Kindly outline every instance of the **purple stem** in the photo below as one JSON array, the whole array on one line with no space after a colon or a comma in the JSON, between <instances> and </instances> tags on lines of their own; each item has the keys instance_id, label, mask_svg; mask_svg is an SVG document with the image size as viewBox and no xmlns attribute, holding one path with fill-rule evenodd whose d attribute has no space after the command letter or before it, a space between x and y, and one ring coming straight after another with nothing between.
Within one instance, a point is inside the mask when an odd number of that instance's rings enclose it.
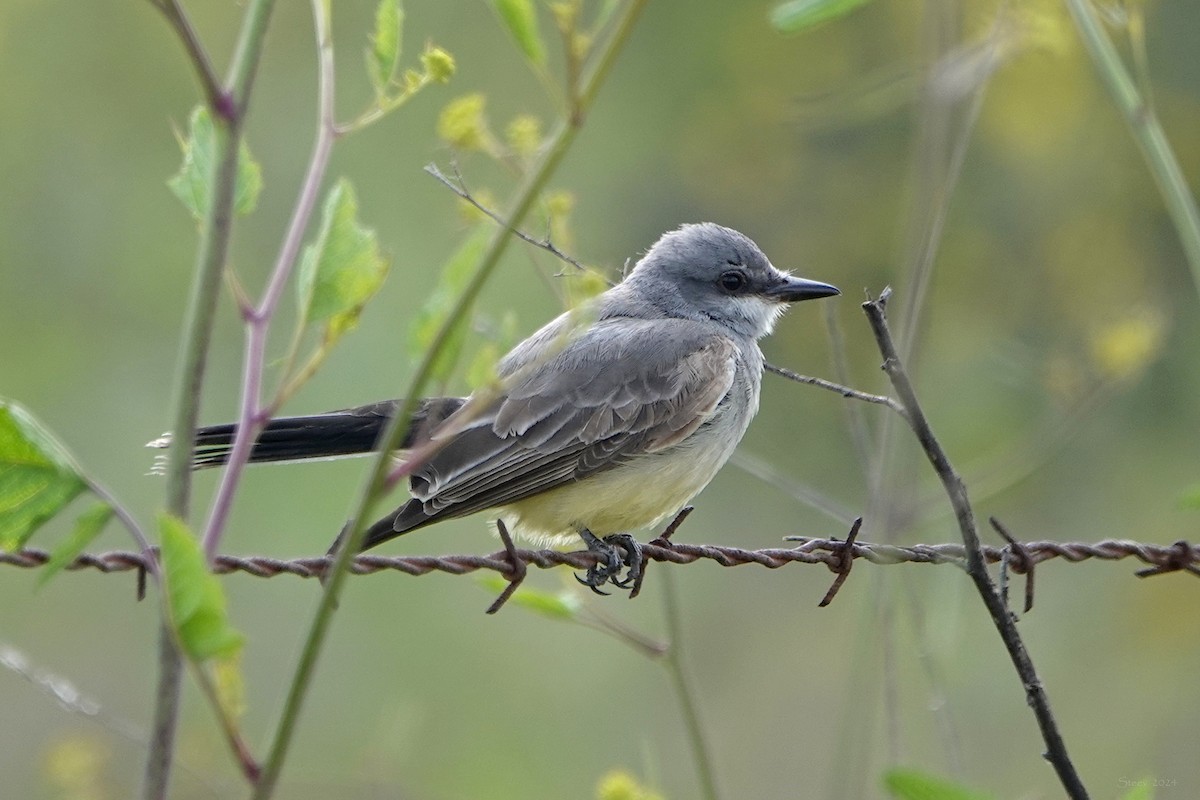
<instances>
[{"instance_id":1,"label":"purple stem","mask_svg":"<svg viewBox=\"0 0 1200 800\"><path fill-rule=\"evenodd\" d=\"M258 307L242 309L246 327L241 408L234 443L203 536L205 554L210 564L217 555L241 476L258 435L270 416L272 408L262 406L261 391L269 326L294 268L329 161L336 134L336 121L334 117L334 66L328 32L318 29L319 79L319 101L317 135L307 171L281 248Z\"/></svg>"}]
</instances>

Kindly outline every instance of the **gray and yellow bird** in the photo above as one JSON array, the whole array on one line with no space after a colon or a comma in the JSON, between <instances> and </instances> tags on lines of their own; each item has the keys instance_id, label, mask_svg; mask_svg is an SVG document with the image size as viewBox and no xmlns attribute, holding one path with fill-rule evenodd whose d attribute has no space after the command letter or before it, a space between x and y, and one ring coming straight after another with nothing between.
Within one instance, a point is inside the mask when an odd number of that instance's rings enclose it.
<instances>
[{"instance_id":1,"label":"gray and yellow bird","mask_svg":"<svg viewBox=\"0 0 1200 800\"><path fill-rule=\"evenodd\" d=\"M474 398L434 398L421 402L402 447L410 448L422 437L442 437L440 448L410 476L411 499L367 529L363 549L441 520L492 509L512 532L539 543L561 545L578 537L603 556L584 581L596 590L610 580L624 587L640 570L640 552L627 532L655 525L676 513L708 484L736 447L758 409L764 359L758 345L790 303L839 294L834 286L793 276L774 267L755 243L739 232L711 223L685 225L662 236L621 282L593 300L581 327L578 314L564 313L512 349L497 366L501 390ZM249 459L254 462L323 458L371 452L400 402L388 401L329 413L272 420L262 432ZM227 458L237 426L221 425L198 430L194 463L199 468L223 463ZM618 580L622 565L630 567L626 580Z\"/></svg>"}]
</instances>

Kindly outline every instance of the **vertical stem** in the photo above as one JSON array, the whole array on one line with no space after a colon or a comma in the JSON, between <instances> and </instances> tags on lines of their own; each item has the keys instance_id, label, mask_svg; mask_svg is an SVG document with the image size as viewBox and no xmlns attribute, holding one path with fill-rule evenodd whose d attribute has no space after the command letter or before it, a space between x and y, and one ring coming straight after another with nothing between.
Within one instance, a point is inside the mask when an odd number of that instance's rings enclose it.
<instances>
[{"instance_id":1,"label":"vertical stem","mask_svg":"<svg viewBox=\"0 0 1200 800\"><path fill-rule=\"evenodd\" d=\"M718 800L719 795L711 751L699 714L695 689L687 672L683 654L683 643L681 617L673 577L670 570L661 570L660 581L662 585L664 611L667 627L669 646L663 661L679 700L701 790L701 796L706 800Z\"/></svg>"},{"instance_id":2,"label":"vertical stem","mask_svg":"<svg viewBox=\"0 0 1200 800\"><path fill-rule=\"evenodd\" d=\"M190 461L215 311L230 240L241 128L273 0L253 0L247 10L238 46L230 70L231 94L207 92L214 120L216 157L208 180L213 189L202 226L175 384L173 438L167 466L167 510L186 520L190 504ZM153 727L154 734L147 760L142 796L148 800L162 800L167 797L181 692L182 658L164 612L159 633L159 668ZM203 50L184 39L193 60ZM196 64L202 75L208 73L207 65Z\"/></svg>"},{"instance_id":3,"label":"vertical stem","mask_svg":"<svg viewBox=\"0 0 1200 800\"><path fill-rule=\"evenodd\" d=\"M1066 793L1073 800L1088 800L1089 795L1071 760L1053 714L1048 696L1017 628L1014 617L1009 611L991 579L982 550L974 514L964 482L954 469L924 414L891 334L886 316L887 291L881 298L862 304L884 360L883 367L907 413L906 419L943 486L956 516L966 554L967 570L998 632L1024 688L1027 702L1033 710L1046 747L1044 756L1053 766Z\"/></svg>"},{"instance_id":4,"label":"vertical stem","mask_svg":"<svg viewBox=\"0 0 1200 800\"><path fill-rule=\"evenodd\" d=\"M1106 32L1089 0L1065 0L1092 59L1114 102L1123 115L1134 138L1140 147L1158 186L1175 227L1189 265L1193 281L1200 293L1200 214L1182 171L1156 115L1138 89Z\"/></svg>"}]
</instances>

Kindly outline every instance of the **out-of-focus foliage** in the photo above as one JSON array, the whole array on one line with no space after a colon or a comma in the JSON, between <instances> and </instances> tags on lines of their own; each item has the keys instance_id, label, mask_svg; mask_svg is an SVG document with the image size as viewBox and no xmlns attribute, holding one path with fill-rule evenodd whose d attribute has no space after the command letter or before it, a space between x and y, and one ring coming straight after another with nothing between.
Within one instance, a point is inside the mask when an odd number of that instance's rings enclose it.
<instances>
[{"instance_id":1,"label":"out-of-focus foliage","mask_svg":"<svg viewBox=\"0 0 1200 800\"><path fill-rule=\"evenodd\" d=\"M891 796L899 800L988 800L989 796L967 789L956 783L917 770L907 769L891 769L884 775L884 784Z\"/></svg>"},{"instance_id":2,"label":"out-of-focus foliage","mask_svg":"<svg viewBox=\"0 0 1200 800\"><path fill-rule=\"evenodd\" d=\"M603 777L597 787L596 800L665 800L663 795L646 788L638 782L636 778L624 771L613 771Z\"/></svg>"}]
</instances>

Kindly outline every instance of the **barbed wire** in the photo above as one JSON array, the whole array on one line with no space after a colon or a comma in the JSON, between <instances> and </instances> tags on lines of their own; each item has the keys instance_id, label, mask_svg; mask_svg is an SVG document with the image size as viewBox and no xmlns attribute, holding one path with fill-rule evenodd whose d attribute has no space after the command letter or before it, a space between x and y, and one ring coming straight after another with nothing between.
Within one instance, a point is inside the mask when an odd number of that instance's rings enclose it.
<instances>
[{"instance_id":1,"label":"barbed wire","mask_svg":"<svg viewBox=\"0 0 1200 800\"><path fill-rule=\"evenodd\" d=\"M984 546L982 553L989 564L1003 563L1016 574L1026 573L1035 565L1055 558L1075 563L1091 560L1114 561L1132 558L1150 567L1136 573L1143 576L1184 570L1200 576L1200 546L1181 541L1167 545L1108 538L1094 543L1080 542L1035 541L1002 547ZM795 547L751 550L728 546L666 542L660 538L642 545L643 557L649 561L687 564L706 559L726 567L756 564L772 570L793 563L820 564L841 572L847 543L839 539L805 538ZM460 575L486 569L507 575L513 570L509 552L503 550L486 555L392 556L362 554L355 557L349 571L360 576L389 570L417 576L435 572ZM881 565L912 563L965 565L965 547L961 544L919 544L908 546L855 542L849 545L851 558ZM319 579L332 560L325 556L284 559L259 555L243 556L217 555L213 571L219 574L241 573L264 578L287 575ZM71 571L90 570L109 573L148 569L148 556L136 551L112 551L81 554L64 568ZM520 562L543 570L563 566L584 570L596 563L598 554L587 551L572 551L515 549L513 553ZM39 568L50 560L50 552L29 548L11 552L0 551L0 564L23 568Z\"/></svg>"}]
</instances>

